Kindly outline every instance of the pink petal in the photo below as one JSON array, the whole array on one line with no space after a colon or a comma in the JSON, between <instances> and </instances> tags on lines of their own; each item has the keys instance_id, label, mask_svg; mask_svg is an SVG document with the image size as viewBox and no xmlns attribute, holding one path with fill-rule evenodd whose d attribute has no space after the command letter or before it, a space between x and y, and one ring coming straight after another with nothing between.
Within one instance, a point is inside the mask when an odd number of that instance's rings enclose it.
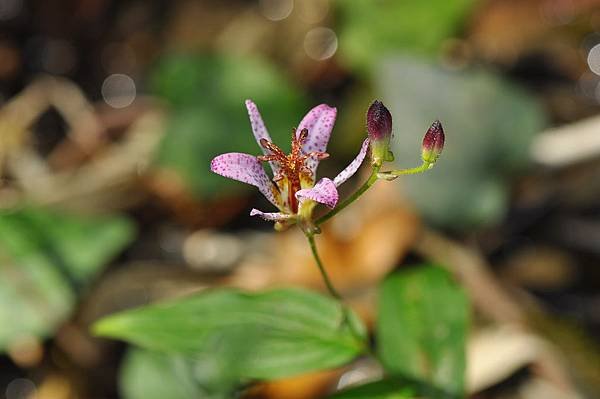
<instances>
[{"instance_id":1,"label":"pink petal","mask_svg":"<svg viewBox=\"0 0 600 399\"><path fill-rule=\"evenodd\" d=\"M250 213L250 216L258 216L265 220L272 221L276 221L274 222L288 220L292 218L292 215L279 212L270 213L266 213L256 209L252 209Z\"/></svg>"},{"instance_id":2,"label":"pink petal","mask_svg":"<svg viewBox=\"0 0 600 399\"><path fill-rule=\"evenodd\" d=\"M310 199L325 205L330 208L334 208L338 201L339 196L335 185L333 181L327 178L323 178L317 182L317 183L312 189L303 189L296 192L296 197L301 202L305 199Z\"/></svg>"},{"instance_id":3,"label":"pink petal","mask_svg":"<svg viewBox=\"0 0 600 399\"><path fill-rule=\"evenodd\" d=\"M364 141L361 147L360 151L354 160L342 171L334 178L334 183L336 187L338 187L356 173L359 168L363 162L367 153L369 144L369 140L367 137Z\"/></svg>"},{"instance_id":4,"label":"pink petal","mask_svg":"<svg viewBox=\"0 0 600 399\"><path fill-rule=\"evenodd\" d=\"M226 177L256 186L265 197L274 205L279 206L279 201L276 200L274 188L272 183L262 166L255 156L241 153L227 153L215 157L211 162L211 171L222 176Z\"/></svg>"},{"instance_id":5,"label":"pink petal","mask_svg":"<svg viewBox=\"0 0 600 399\"><path fill-rule=\"evenodd\" d=\"M307 153L315 151L321 152L325 152L336 118L337 112L336 108L324 104L320 104L307 113L300 123L297 129L297 135L303 129L308 129L308 136L306 141L303 146L303 151ZM311 170L314 182L319 161L312 159L306 160L306 166Z\"/></svg>"},{"instance_id":6,"label":"pink petal","mask_svg":"<svg viewBox=\"0 0 600 399\"><path fill-rule=\"evenodd\" d=\"M250 121L252 130L255 138L264 155L268 155L269 151L264 148L260 145L260 140L264 138L270 142L272 142L272 140L256 105L254 102L248 99L245 103ZM279 168L277 163L273 162L269 162L272 169L274 175L278 174Z\"/></svg>"}]
</instances>

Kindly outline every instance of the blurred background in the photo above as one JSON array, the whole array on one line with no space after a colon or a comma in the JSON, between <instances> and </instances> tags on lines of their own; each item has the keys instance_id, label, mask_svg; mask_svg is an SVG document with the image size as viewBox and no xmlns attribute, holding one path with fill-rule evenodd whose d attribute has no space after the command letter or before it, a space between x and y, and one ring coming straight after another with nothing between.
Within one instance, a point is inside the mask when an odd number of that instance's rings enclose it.
<instances>
[{"instance_id":1,"label":"blurred background","mask_svg":"<svg viewBox=\"0 0 600 399\"><path fill-rule=\"evenodd\" d=\"M446 147L437 166L426 174L379 183L366 196L326 225L318 241L335 283L371 327L375 317L376 285L388 272L422 260L435 261L452 270L471 298L472 320L468 346L467 386L472 398L598 398L600 385L600 1L590 0L71 0L0 0L0 371L0 395L8 399L155 398L214 397L227 383L217 368L205 364L183 378L177 363L117 342L92 338L88 329L93 320L116 311L221 285L254 289L290 285L324 289L302 236L295 230L274 234L270 224L249 216L250 208L271 209L253 188L209 173L209 161L217 154L234 151L258 154L243 102L248 97L257 103L274 140L286 150L290 133L310 107L323 102L338 107L338 118L328 150L332 157L320 165L320 176L333 176L354 157L365 134L365 111L373 99L382 99L394 116L396 167L418 166L422 136L433 119L441 119L446 132ZM380 370L366 360L346 368L253 386L244 395L259 398L318 398L353 383L376 378ZM342 188L342 195L350 193L366 176L361 173Z\"/></svg>"}]
</instances>

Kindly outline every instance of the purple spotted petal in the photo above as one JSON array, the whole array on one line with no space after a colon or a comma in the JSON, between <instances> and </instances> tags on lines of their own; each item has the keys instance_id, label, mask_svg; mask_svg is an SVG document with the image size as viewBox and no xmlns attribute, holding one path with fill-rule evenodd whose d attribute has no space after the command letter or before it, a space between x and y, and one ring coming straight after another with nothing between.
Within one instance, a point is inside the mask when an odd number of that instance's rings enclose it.
<instances>
[{"instance_id":1,"label":"purple spotted petal","mask_svg":"<svg viewBox=\"0 0 600 399\"><path fill-rule=\"evenodd\" d=\"M254 136L261 149L264 155L268 155L268 151L260 145L260 140L264 138L270 142L272 142L271 138L260 114L258 108L254 102L250 100L246 100L245 103L248 113L249 118ZM274 162L269 162L273 172L273 176L277 174L279 170L278 164Z\"/></svg>"},{"instance_id":2,"label":"purple spotted petal","mask_svg":"<svg viewBox=\"0 0 600 399\"><path fill-rule=\"evenodd\" d=\"M368 138L364 140L359 153L353 161L342 171L334 178L334 183L336 187L338 187L356 173L359 168L363 162L367 153L369 144L369 140Z\"/></svg>"},{"instance_id":3,"label":"purple spotted petal","mask_svg":"<svg viewBox=\"0 0 600 399\"><path fill-rule=\"evenodd\" d=\"M274 222L288 220L292 218L292 215L279 212L270 213L266 213L256 209L252 209L250 213L250 216L258 216L265 220L272 221L276 221Z\"/></svg>"},{"instance_id":4,"label":"purple spotted petal","mask_svg":"<svg viewBox=\"0 0 600 399\"><path fill-rule=\"evenodd\" d=\"M303 189L296 192L296 196L301 203L305 199L310 199L325 205L330 208L334 208L338 202L339 194L333 181L327 178L323 178L317 182L315 186L311 189Z\"/></svg>"},{"instance_id":5,"label":"purple spotted petal","mask_svg":"<svg viewBox=\"0 0 600 399\"><path fill-rule=\"evenodd\" d=\"M240 153L227 153L215 157L211 162L211 171L222 176L226 177L256 186L267 199L276 206L280 205L276 198L272 183L263 168L261 164L256 157L248 154Z\"/></svg>"},{"instance_id":6,"label":"purple spotted petal","mask_svg":"<svg viewBox=\"0 0 600 399\"><path fill-rule=\"evenodd\" d=\"M336 108L327 106L326 104L322 104L315 107L307 113L300 123L297 129L298 134L304 129L308 129L308 136L306 141L303 146L303 152L308 153L315 151L325 152L335 121L337 112ZM319 161L312 159L306 160L306 166L311 170L314 182Z\"/></svg>"}]
</instances>

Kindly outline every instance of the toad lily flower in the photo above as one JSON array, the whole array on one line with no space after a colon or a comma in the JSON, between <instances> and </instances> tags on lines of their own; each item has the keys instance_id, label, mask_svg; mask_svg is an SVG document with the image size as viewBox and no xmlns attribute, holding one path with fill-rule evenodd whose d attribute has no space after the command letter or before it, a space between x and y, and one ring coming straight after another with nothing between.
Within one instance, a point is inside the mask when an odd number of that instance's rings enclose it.
<instances>
[{"instance_id":1,"label":"toad lily flower","mask_svg":"<svg viewBox=\"0 0 600 399\"><path fill-rule=\"evenodd\" d=\"M320 161L328 157L326 149L336 117L337 110L325 104L318 105L309 112L292 132L291 152L287 155L277 146L272 141L256 105L248 99L246 103L253 133L264 155L258 156L241 153L228 153L217 156L211 161L211 171L225 177L256 186L267 199L278 208L280 212L263 212L253 208L250 215L276 222L275 228L281 230L296 222L306 231L315 232L316 228L312 221L312 212L318 202L330 208L334 208L339 200L337 187L346 181L358 170L366 155L370 141L366 138L358 155L348 166L333 179L325 178L316 181L316 172ZM261 163L268 162L273 172L273 179L269 178Z\"/></svg>"}]
</instances>

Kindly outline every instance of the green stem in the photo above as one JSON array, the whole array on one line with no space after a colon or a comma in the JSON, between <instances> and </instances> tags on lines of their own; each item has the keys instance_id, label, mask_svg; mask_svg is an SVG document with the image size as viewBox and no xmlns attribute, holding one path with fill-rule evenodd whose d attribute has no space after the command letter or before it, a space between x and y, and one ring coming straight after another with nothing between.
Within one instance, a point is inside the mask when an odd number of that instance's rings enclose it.
<instances>
[{"instance_id":1,"label":"green stem","mask_svg":"<svg viewBox=\"0 0 600 399\"><path fill-rule=\"evenodd\" d=\"M306 236L309 242L310 247L312 252L312 254L318 267L324 282L331 296L335 298L336 300L341 301L342 299L341 295L337 291L333 285L324 266L318 253L314 237L315 236L311 234L307 234Z\"/></svg>"},{"instance_id":2,"label":"green stem","mask_svg":"<svg viewBox=\"0 0 600 399\"><path fill-rule=\"evenodd\" d=\"M410 175L424 172L432 168L434 164L427 162L423 162L423 164L417 167L406 169L397 170L389 171L378 173L377 177L381 179L385 179L390 180L394 179L399 176L404 175Z\"/></svg>"},{"instance_id":3,"label":"green stem","mask_svg":"<svg viewBox=\"0 0 600 399\"><path fill-rule=\"evenodd\" d=\"M316 220L315 224L318 226L331 218L352 203L357 199L373 185L378 179L378 173L381 168L380 164L379 166L373 166L371 174L366 182L356 191L350 196L343 201L334 209L328 213Z\"/></svg>"},{"instance_id":4,"label":"green stem","mask_svg":"<svg viewBox=\"0 0 600 399\"><path fill-rule=\"evenodd\" d=\"M349 330L356 340L362 344L367 352L369 351L369 345L366 339L356 328L352 322L350 317L351 313L350 309L345 305L341 296L332 283L319 255L314 238L314 234L305 234L308 240L314 258L324 282L330 295L338 301L341 309L343 318L342 323L347 325Z\"/></svg>"}]
</instances>

